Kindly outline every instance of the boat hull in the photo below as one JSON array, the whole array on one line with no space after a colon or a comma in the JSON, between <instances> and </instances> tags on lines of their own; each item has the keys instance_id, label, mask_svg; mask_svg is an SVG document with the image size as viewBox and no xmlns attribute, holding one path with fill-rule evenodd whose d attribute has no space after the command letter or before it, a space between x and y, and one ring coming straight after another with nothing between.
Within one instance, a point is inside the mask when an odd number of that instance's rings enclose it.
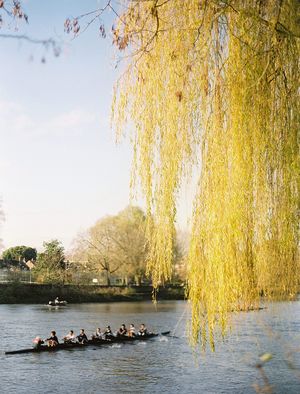
<instances>
[{"instance_id":1,"label":"boat hull","mask_svg":"<svg viewBox=\"0 0 300 394\"><path fill-rule=\"evenodd\" d=\"M46 306L53 307L63 307L67 306L67 302L65 301L61 301L57 303L54 302L56 301L49 301L48 305L47 303Z\"/></svg>"}]
</instances>

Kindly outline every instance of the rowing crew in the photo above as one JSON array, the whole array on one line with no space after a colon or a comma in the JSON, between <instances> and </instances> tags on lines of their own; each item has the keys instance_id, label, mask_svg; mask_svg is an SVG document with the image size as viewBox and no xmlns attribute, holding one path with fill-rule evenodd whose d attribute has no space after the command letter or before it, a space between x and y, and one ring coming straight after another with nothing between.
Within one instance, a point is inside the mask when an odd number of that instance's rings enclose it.
<instances>
[{"instance_id":1,"label":"rowing crew","mask_svg":"<svg viewBox=\"0 0 300 394\"><path fill-rule=\"evenodd\" d=\"M117 331L115 336L113 333L110 326L107 326L103 333L98 327L96 331L91 337L93 339L99 339L110 340L117 337L126 337L144 336L148 334L148 331L145 324L141 324L139 330L136 335L134 324L130 324L128 331L125 324L122 324L118 331ZM75 337L74 331L70 330L68 334L63 338L64 343L77 343L84 344L88 342L88 339L85 333L84 329L81 329L79 335ZM55 331L51 331L51 336L44 341L38 335L33 341L35 348L38 348L47 341L48 347L54 347L58 345L59 341Z\"/></svg>"},{"instance_id":2,"label":"rowing crew","mask_svg":"<svg viewBox=\"0 0 300 394\"><path fill-rule=\"evenodd\" d=\"M92 335L92 339L110 339L113 337L124 337L126 336L131 337L140 336L144 336L148 334L148 331L145 325L146 324L141 324L138 332L136 333L135 327L134 324L130 324L129 329L127 329L125 324L122 324L118 331L117 331L115 335L113 333L110 326L107 326L104 332L101 332L101 328L97 328L96 333Z\"/></svg>"}]
</instances>

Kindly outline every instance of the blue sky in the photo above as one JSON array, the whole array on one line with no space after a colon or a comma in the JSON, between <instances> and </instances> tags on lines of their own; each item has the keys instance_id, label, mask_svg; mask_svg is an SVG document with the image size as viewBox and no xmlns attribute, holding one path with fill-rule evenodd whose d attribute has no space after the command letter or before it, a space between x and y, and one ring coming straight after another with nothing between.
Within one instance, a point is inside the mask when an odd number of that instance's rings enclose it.
<instances>
[{"instance_id":1,"label":"blue sky","mask_svg":"<svg viewBox=\"0 0 300 394\"><path fill-rule=\"evenodd\" d=\"M77 233L89 227L98 219L106 215L117 213L129 203L129 187L131 148L127 140L118 146L109 125L112 90L119 71L115 69L114 52L110 37L104 40L98 35L99 24L95 24L74 40L63 32L64 20L68 17L76 16L97 8L102 1L88 0L83 1L75 0L23 0L24 8L29 17L29 25L20 24L19 33L24 32L33 37L46 38L50 36L63 41L61 56L56 58L42 47L8 39L0 39L0 136L1 140L0 167L0 193L6 218L1 230L1 237L6 247L22 244L33 246L41 249L43 241L58 238L68 250ZM191 204L187 201L182 204L181 216L185 218ZM106 14L104 22L111 27L112 14ZM45 54L46 64L41 63L41 59Z\"/></svg>"}]
</instances>

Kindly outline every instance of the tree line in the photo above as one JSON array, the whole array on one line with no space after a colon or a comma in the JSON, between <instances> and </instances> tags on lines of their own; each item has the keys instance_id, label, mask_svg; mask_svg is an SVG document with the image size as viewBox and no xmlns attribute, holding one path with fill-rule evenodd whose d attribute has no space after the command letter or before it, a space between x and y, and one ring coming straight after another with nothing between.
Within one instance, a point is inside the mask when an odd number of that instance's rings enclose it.
<instances>
[{"instance_id":1,"label":"tree line","mask_svg":"<svg viewBox=\"0 0 300 394\"><path fill-rule=\"evenodd\" d=\"M146 235L146 216L141 208L133 206L129 206L116 215L108 216L100 219L92 226L80 234L74 239L72 249L67 253L61 242L56 239L43 243L44 250L38 253L35 247L23 246L15 246L4 251L2 255L3 260L6 265L13 261L23 263L24 268L29 261L33 264L26 266L32 270L38 282L56 283L58 282L71 283L73 273L87 273L102 274L104 284L110 285L113 277L119 277L124 285L132 283L139 285L148 280L146 269L149 253L149 248ZM186 248L186 237L181 234L179 238L174 237L173 258L173 277L176 281L185 279L184 255Z\"/></svg>"}]
</instances>

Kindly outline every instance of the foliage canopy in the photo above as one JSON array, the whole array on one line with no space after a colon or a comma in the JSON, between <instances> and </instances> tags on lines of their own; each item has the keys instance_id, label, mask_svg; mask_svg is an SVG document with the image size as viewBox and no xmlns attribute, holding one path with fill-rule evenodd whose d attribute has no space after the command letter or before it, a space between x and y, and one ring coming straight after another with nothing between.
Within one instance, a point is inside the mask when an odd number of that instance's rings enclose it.
<instances>
[{"instance_id":1,"label":"foliage canopy","mask_svg":"<svg viewBox=\"0 0 300 394\"><path fill-rule=\"evenodd\" d=\"M254 0L201 0L153 0L149 1L129 1L114 30L114 42L127 58L126 70L116 86L113 107L113 122L119 136L127 126L133 126L132 138L134 145L134 179L139 179L147 201L148 229L151 242L149 267L155 288L171 275L172 245L178 193L183 180L195 166L199 175L197 193L194 200L193 223L189 254L188 293L192 306L191 330L194 343L200 339L204 347L208 338L213 348L215 332L226 333L228 312L238 307L249 308L257 303L262 292L267 296L295 294L299 279L299 199L300 177L299 132L299 2L295 0L258 1Z\"/></svg>"},{"instance_id":2,"label":"foliage canopy","mask_svg":"<svg viewBox=\"0 0 300 394\"><path fill-rule=\"evenodd\" d=\"M35 248L29 247L23 245L21 246L16 246L5 250L2 254L3 259L7 261L11 261L14 260L18 261L23 260L26 262L30 260L36 260L37 254L37 252Z\"/></svg>"},{"instance_id":3,"label":"foliage canopy","mask_svg":"<svg viewBox=\"0 0 300 394\"><path fill-rule=\"evenodd\" d=\"M34 271L38 274L38 280L49 282L64 282L65 276L65 261L64 248L59 240L55 239L48 242L43 243L44 248L43 252L38 254L37 261Z\"/></svg>"},{"instance_id":4,"label":"foliage canopy","mask_svg":"<svg viewBox=\"0 0 300 394\"><path fill-rule=\"evenodd\" d=\"M145 224L146 222L144 213L139 207L129 206L118 214L114 216L108 216L101 219L84 234L81 235L77 241L76 250L75 254L79 260L83 261L87 269L97 271L104 271L107 275L107 283L110 284L110 275L115 274L121 277L128 278L134 278L138 284L145 275L146 267L147 244L145 232L146 228Z\"/></svg>"}]
</instances>

